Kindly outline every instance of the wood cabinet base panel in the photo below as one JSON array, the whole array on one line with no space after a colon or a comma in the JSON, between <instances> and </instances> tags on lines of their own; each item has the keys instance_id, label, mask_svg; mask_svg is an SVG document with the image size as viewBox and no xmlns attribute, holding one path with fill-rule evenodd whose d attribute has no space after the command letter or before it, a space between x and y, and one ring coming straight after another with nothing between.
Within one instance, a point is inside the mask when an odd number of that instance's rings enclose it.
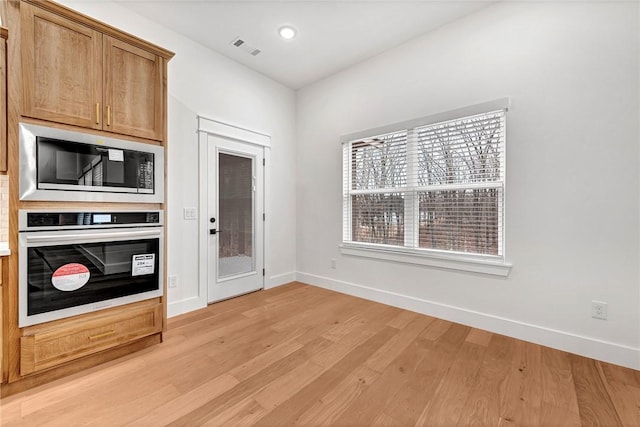
<instances>
[{"instance_id":1,"label":"wood cabinet base panel","mask_svg":"<svg viewBox=\"0 0 640 427\"><path fill-rule=\"evenodd\" d=\"M124 344L145 336L160 332L162 328L162 313L161 304L148 304L144 301L141 305L127 307L117 311L97 317L87 317L81 323L77 320L66 323L64 327L52 327L28 333L21 338L21 374L25 375L50 368L75 359Z\"/></svg>"},{"instance_id":2,"label":"wood cabinet base panel","mask_svg":"<svg viewBox=\"0 0 640 427\"><path fill-rule=\"evenodd\" d=\"M6 397L49 382L96 366L103 363L116 359L162 342L162 333L158 333L118 347L79 359L40 373L34 374L14 382L1 385L0 392L0 397Z\"/></svg>"}]
</instances>

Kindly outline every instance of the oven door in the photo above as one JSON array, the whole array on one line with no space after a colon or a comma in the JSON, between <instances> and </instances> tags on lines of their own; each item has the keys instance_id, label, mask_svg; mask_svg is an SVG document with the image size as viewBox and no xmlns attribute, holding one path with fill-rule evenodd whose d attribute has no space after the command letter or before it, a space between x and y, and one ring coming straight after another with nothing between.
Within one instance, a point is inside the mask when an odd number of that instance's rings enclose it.
<instances>
[{"instance_id":1,"label":"oven door","mask_svg":"<svg viewBox=\"0 0 640 427\"><path fill-rule=\"evenodd\" d=\"M19 326L22 327L160 296L163 294L163 231L161 227L151 228L24 232L20 233L19 260Z\"/></svg>"}]
</instances>

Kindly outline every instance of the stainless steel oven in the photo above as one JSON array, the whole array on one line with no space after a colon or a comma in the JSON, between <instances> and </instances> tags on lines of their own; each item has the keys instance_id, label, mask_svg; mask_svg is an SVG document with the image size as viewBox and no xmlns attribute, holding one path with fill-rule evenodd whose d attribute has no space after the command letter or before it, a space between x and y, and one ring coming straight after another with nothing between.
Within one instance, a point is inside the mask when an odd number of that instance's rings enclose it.
<instances>
[{"instance_id":1,"label":"stainless steel oven","mask_svg":"<svg viewBox=\"0 0 640 427\"><path fill-rule=\"evenodd\" d=\"M29 124L21 123L19 127L20 187L20 200L81 201L162 203L164 198L164 148L158 145L142 143Z\"/></svg>"},{"instance_id":2,"label":"stainless steel oven","mask_svg":"<svg viewBox=\"0 0 640 427\"><path fill-rule=\"evenodd\" d=\"M111 211L19 210L19 327L27 326L142 300L161 296L163 292L163 211Z\"/></svg>"}]
</instances>

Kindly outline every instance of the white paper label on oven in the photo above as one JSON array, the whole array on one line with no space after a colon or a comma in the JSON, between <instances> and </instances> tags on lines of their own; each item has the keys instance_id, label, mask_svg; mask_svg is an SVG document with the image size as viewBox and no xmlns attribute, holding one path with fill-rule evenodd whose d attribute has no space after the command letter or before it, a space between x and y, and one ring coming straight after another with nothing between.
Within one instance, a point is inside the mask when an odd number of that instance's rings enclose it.
<instances>
[{"instance_id":1,"label":"white paper label on oven","mask_svg":"<svg viewBox=\"0 0 640 427\"><path fill-rule=\"evenodd\" d=\"M132 276L137 276L142 275L153 274L155 269L155 254L140 254L138 255L133 255L132 260Z\"/></svg>"},{"instance_id":2,"label":"white paper label on oven","mask_svg":"<svg viewBox=\"0 0 640 427\"><path fill-rule=\"evenodd\" d=\"M61 291L74 291L81 288L89 281L90 275L89 269L84 265L77 263L70 263L61 266L52 274L51 281L52 285L57 289Z\"/></svg>"},{"instance_id":3,"label":"white paper label on oven","mask_svg":"<svg viewBox=\"0 0 640 427\"><path fill-rule=\"evenodd\" d=\"M115 149L108 149L108 160L111 161L123 162L124 160L124 154L123 150Z\"/></svg>"}]
</instances>

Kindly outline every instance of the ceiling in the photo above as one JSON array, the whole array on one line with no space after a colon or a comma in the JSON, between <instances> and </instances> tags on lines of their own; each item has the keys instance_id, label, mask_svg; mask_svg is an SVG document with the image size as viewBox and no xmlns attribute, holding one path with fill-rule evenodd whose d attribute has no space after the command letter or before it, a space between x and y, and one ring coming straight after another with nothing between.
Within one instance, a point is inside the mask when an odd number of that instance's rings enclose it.
<instances>
[{"instance_id":1,"label":"ceiling","mask_svg":"<svg viewBox=\"0 0 640 427\"><path fill-rule=\"evenodd\" d=\"M377 1L340 1L336 0L312 1L301 0L273 1L160 0L115 0L121 5L192 39L293 89L299 89L321 79L489 5L492 1L475 0L469 1L419 1L399 0ZM277 30L284 25L291 25L298 31L295 40L286 41L280 38ZM232 43L239 36L248 45L262 52L254 57L244 49L235 47Z\"/></svg>"}]
</instances>

